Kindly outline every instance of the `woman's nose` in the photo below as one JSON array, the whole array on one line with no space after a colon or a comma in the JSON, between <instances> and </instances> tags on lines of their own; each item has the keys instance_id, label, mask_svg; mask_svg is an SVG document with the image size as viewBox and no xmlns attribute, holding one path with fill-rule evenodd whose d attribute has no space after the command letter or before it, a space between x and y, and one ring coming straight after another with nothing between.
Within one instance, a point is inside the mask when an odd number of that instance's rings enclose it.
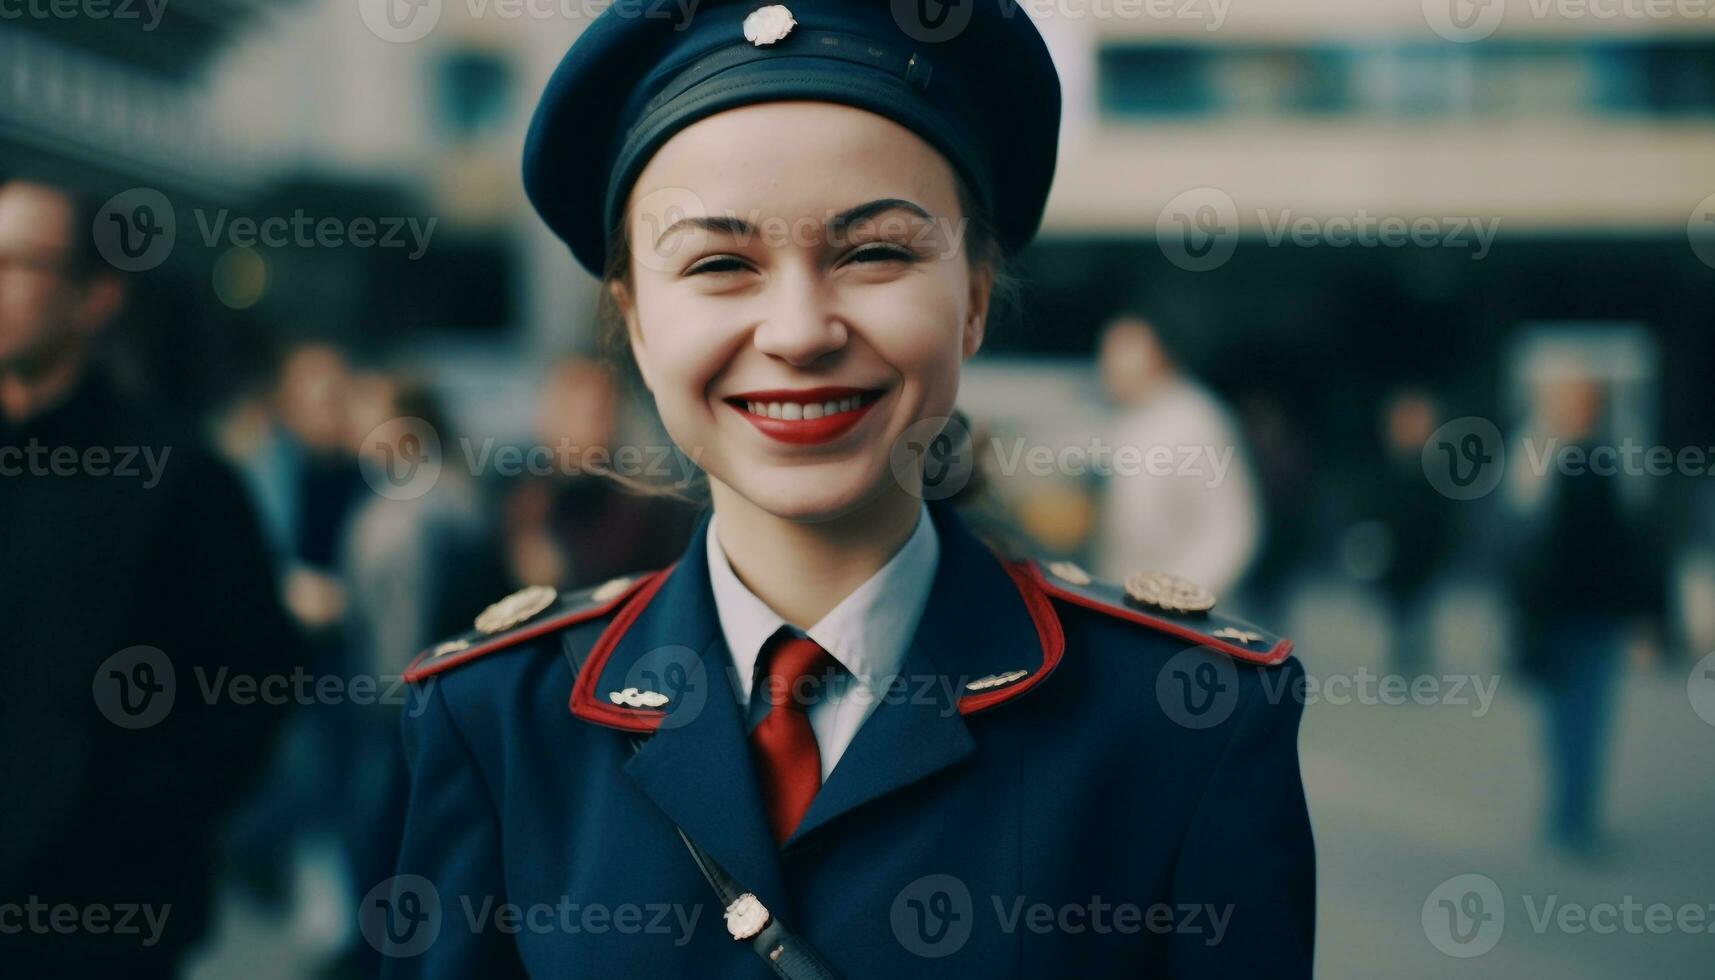
<instances>
[{"instance_id":1,"label":"woman's nose","mask_svg":"<svg viewBox=\"0 0 1715 980\"><path fill-rule=\"evenodd\" d=\"M806 273L779 277L770 291L766 314L755 330L753 341L759 350L796 366L807 366L828 354L843 348L848 340L847 326L835 310L830 290L816 276Z\"/></svg>"}]
</instances>

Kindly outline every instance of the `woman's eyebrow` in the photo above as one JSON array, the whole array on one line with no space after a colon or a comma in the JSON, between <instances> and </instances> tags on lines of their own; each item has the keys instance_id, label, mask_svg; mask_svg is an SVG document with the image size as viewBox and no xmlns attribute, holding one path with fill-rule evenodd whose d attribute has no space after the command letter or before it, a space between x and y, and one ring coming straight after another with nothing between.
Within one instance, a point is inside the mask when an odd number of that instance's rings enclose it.
<instances>
[{"instance_id":1,"label":"woman's eyebrow","mask_svg":"<svg viewBox=\"0 0 1715 980\"><path fill-rule=\"evenodd\" d=\"M933 216L918 204L908 200L896 198L884 198L863 203L847 209L832 217L827 226L830 234L840 234L854 224L893 210L904 210L924 220L933 220ZM712 233L745 238L755 233L756 229L751 223L735 215L715 216L685 216L671 223L656 237L657 246L670 235L686 227L696 227Z\"/></svg>"},{"instance_id":2,"label":"woman's eyebrow","mask_svg":"<svg viewBox=\"0 0 1715 980\"><path fill-rule=\"evenodd\" d=\"M699 227L709 232L744 237L754 233L755 229L749 222L735 216L687 216L675 221L666 227L655 240L657 246L671 234L685 227Z\"/></svg>"},{"instance_id":3,"label":"woman's eyebrow","mask_svg":"<svg viewBox=\"0 0 1715 980\"><path fill-rule=\"evenodd\" d=\"M830 221L828 226L830 233L839 234L853 224L892 210L905 210L925 220L933 220L932 216L922 207L908 200L895 198L884 198L870 201L850 208L834 216Z\"/></svg>"}]
</instances>

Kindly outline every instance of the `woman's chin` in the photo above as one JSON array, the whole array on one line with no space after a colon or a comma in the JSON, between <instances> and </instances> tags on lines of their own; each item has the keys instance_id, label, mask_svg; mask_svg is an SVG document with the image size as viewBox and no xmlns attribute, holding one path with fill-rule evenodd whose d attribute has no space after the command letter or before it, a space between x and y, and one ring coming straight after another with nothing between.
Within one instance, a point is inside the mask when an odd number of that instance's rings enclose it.
<instances>
[{"instance_id":1,"label":"woman's chin","mask_svg":"<svg viewBox=\"0 0 1715 980\"><path fill-rule=\"evenodd\" d=\"M889 471L843 466L771 467L752 470L732 487L752 504L778 518L805 523L818 523L840 519L864 508L885 492L898 489Z\"/></svg>"}]
</instances>

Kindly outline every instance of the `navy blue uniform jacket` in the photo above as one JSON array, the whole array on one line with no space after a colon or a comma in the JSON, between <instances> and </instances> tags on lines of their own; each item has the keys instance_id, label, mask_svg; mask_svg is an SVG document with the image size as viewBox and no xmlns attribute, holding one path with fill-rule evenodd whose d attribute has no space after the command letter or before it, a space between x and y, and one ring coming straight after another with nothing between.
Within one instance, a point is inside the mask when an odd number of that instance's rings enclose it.
<instances>
[{"instance_id":1,"label":"navy blue uniform jacket","mask_svg":"<svg viewBox=\"0 0 1715 980\"><path fill-rule=\"evenodd\" d=\"M764 816L707 575L703 524L675 566L573 595L498 637L474 633L427 653L408 674L415 686L404 724L412 781L399 873L366 898L363 923L392 977L770 977L767 963L727 933L720 904L674 831L675 823L846 978L961 977L1310 977L1314 926L1314 852L1296 752L1302 673L1288 642L1214 615L1151 610L1067 564L1004 561L973 535L948 505L930 507L943 547L930 598L898 681L858 733L791 838L777 847Z\"/></svg>"}]
</instances>

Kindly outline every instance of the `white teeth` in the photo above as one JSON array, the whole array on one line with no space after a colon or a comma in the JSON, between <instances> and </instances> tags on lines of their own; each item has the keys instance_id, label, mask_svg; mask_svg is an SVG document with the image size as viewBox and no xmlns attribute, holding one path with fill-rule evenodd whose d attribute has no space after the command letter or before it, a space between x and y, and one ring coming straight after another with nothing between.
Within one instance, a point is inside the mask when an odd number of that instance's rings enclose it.
<instances>
[{"instance_id":1,"label":"white teeth","mask_svg":"<svg viewBox=\"0 0 1715 980\"><path fill-rule=\"evenodd\" d=\"M755 415L774 419L795 420L809 420L852 410L863 404L863 396L850 396L817 403L745 401L746 411Z\"/></svg>"}]
</instances>

